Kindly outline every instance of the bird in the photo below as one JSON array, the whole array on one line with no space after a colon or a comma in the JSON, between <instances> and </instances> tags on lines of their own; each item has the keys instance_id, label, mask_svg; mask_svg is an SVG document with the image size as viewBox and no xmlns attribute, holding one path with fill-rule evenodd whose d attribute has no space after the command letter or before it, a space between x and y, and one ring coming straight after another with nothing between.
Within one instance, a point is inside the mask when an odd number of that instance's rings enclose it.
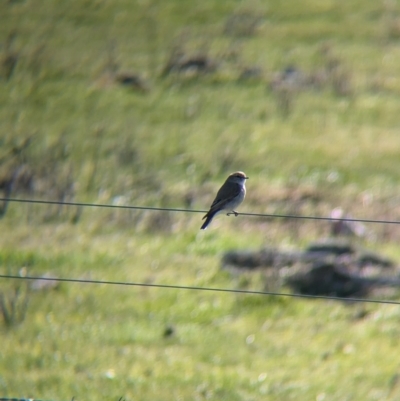
<instances>
[{"instance_id":1,"label":"bird","mask_svg":"<svg viewBox=\"0 0 400 401\"><path fill-rule=\"evenodd\" d=\"M332 210L330 216L330 225L331 223L330 234L333 236L345 236L362 237L366 237L368 234L366 227L362 223L357 221L353 221L353 217L345 212L342 208L338 207Z\"/></svg>"},{"instance_id":2,"label":"bird","mask_svg":"<svg viewBox=\"0 0 400 401\"><path fill-rule=\"evenodd\" d=\"M229 175L225 182L219 190L208 212L203 218L205 221L201 227L201 230L205 230L211 222L215 216L225 210L229 211L228 216L233 213L236 217L239 214L234 209L238 207L244 200L246 193L245 182L248 178L244 172L238 171Z\"/></svg>"}]
</instances>

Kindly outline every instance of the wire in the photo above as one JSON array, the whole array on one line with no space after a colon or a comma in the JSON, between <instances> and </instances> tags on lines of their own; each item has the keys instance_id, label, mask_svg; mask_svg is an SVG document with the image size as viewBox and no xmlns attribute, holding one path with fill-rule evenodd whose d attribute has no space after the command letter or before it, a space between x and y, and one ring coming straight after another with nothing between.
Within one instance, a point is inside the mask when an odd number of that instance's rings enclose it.
<instances>
[{"instance_id":1,"label":"wire","mask_svg":"<svg viewBox=\"0 0 400 401\"><path fill-rule=\"evenodd\" d=\"M156 284L132 282L110 281L94 280L67 278L56 278L48 277L28 276L6 275L0 274L0 278L9 279L32 280L42 280L73 283L96 284L145 287L169 289L218 292L230 293L234 293L254 295L277 296L299 298L333 300L368 303L383 304L400 305L400 301L380 300L361 298L348 298L333 296L314 295L291 293L283 293L264 291L260 291L237 289L190 286L186 286L162 284Z\"/></svg>"},{"instance_id":2,"label":"wire","mask_svg":"<svg viewBox=\"0 0 400 401\"><path fill-rule=\"evenodd\" d=\"M4 275L0 274L0 278L31 280L42 280L77 283L114 285L147 287L173 289L185 290L208 291L245 294L275 296L314 299L337 300L343 301L385 304L400 305L400 301L378 300L359 298L347 298L331 296L286 293L220 288L156 284L129 282L111 281L91 280L67 278L59 278L26 276ZM43 200L26 199L4 198L0 198L0 201L4 201L24 203L47 204L71 206L127 209L159 211L195 213L205 213L208 211L178 208L167 208L142 206L117 205L74 202L66 202ZM252 213L238 213L238 215L255 217L284 218L337 221L390 224L400 224L400 221L363 219L341 218L291 215Z\"/></svg>"},{"instance_id":3,"label":"wire","mask_svg":"<svg viewBox=\"0 0 400 401\"><path fill-rule=\"evenodd\" d=\"M9 397L0 397L0 401L42 401L42 400L34 398L27 398ZM124 401L126 400L122 397L121 397L117 400L120 401ZM75 397L76 396L72 397L71 401L75 401ZM52 400L47 400L50 401Z\"/></svg>"},{"instance_id":4,"label":"wire","mask_svg":"<svg viewBox=\"0 0 400 401\"><path fill-rule=\"evenodd\" d=\"M67 202L44 200L26 199L4 198L0 198L0 201L9 202L30 203L39 204L62 205L68 206L87 207L110 208L122 209L139 210L161 211L170 212L199 213L205 213L208 211L200 210L177 208L172 208L141 206L118 205L75 202ZM353 218L339 218L296 215L274 214L254 213L238 212L237 215L241 216L273 218L298 219L333 221L353 222L383 224L400 224L400 221L394 220L357 219Z\"/></svg>"},{"instance_id":5,"label":"wire","mask_svg":"<svg viewBox=\"0 0 400 401\"><path fill-rule=\"evenodd\" d=\"M115 205L109 204L96 204L92 203L72 202L67 202L44 200L23 199L7 198L0 198L0 201L4 201L24 203L46 204L55 205L63 205L68 206L87 207L110 208L124 209L145 210L160 211L183 212L201 213L205 213L208 211L194 210L190 209L172 208L164 208L144 206Z\"/></svg>"}]
</instances>

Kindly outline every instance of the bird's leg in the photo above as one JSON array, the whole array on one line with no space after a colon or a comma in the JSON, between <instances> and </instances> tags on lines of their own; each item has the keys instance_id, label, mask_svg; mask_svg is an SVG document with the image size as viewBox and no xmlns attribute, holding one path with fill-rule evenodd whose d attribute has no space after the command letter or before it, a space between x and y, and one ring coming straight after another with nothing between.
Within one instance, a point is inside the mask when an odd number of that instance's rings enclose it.
<instances>
[{"instance_id":1,"label":"bird's leg","mask_svg":"<svg viewBox=\"0 0 400 401\"><path fill-rule=\"evenodd\" d=\"M227 213L227 216L229 216L233 214L234 214L236 218L239 214L237 211L233 210L231 212Z\"/></svg>"}]
</instances>

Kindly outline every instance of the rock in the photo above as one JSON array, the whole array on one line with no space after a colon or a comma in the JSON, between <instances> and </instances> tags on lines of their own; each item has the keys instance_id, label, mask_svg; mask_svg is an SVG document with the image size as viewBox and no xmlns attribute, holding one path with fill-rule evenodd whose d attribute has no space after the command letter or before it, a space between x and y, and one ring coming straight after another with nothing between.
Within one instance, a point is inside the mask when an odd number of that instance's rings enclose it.
<instances>
[{"instance_id":1,"label":"rock","mask_svg":"<svg viewBox=\"0 0 400 401\"><path fill-rule=\"evenodd\" d=\"M332 263L317 263L308 268L306 268L299 272L287 278L285 283L296 293L310 295L320 295L342 297L364 296L368 291L371 285L365 280L349 275L342 267Z\"/></svg>"}]
</instances>

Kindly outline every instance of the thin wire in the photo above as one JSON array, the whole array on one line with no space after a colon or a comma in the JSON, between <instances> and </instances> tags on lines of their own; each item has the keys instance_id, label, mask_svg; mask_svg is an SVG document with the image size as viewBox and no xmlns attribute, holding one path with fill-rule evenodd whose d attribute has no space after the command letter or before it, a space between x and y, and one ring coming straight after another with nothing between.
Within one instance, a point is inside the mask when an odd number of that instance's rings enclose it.
<instances>
[{"instance_id":1,"label":"thin wire","mask_svg":"<svg viewBox=\"0 0 400 401\"><path fill-rule=\"evenodd\" d=\"M200 210L177 208L154 207L144 206L115 205L109 204L81 203L83 202L65 202L45 200L24 199L6 198L0 198L0 201L9 202L44 204L69 206L86 207L111 208L121 209L140 210L175 212L194 213L206 213L206 210ZM357 219L355 218L339 218L296 215L274 214L254 213L238 212L236 215L241 216L275 218L296 219L318 220L329 221L358 222L364 223L387 224L400 224L400 221L394 220Z\"/></svg>"},{"instance_id":2,"label":"thin wire","mask_svg":"<svg viewBox=\"0 0 400 401\"><path fill-rule=\"evenodd\" d=\"M41 401L36 399L30 398L17 398L19 397L6 398L2 397L1 399L0 397L0 401Z\"/></svg>"},{"instance_id":3,"label":"thin wire","mask_svg":"<svg viewBox=\"0 0 400 401\"><path fill-rule=\"evenodd\" d=\"M216 292L233 293L256 295L277 296L297 298L318 299L342 301L368 303L383 304L400 305L400 301L380 300L361 298L348 298L333 296L314 295L291 293L283 293L264 291L259 291L238 289L220 288L209 287L187 286L174 285L131 282L109 281L67 278L54 278L48 277L28 276L6 275L0 274L0 278L9 279L34 280L41 280L63 282L73 283L96 284L145 287L169 289L187 290Z\"/></svg>"},{"instance_id":4,"label":"thin wire","mask_svg":"<svg viewBox=\"0 0 400 401\"><path fill-rule=\"evenodd\" d=\"M148 287L174 289L221 292L260 295L279 296L301 298L315 299L336 300L354 302L400 305L400 301L378 300L359 298L346 298L330 296L284 293L220 288L156 284L129 282L90 280L66 278L56 278L27 276L0 275L0 278L34 280L42 280L78 283L115 285ZM199 210L176 208L166 208L141 206L116 205L73 202L66 202L42 200L7 198L0 198L0 201L4 201L25 203L48 204L83 207L93 207L160 211L198 213L207 213L203 210ZM340 221L389 224L400 224L400 221L363 219L340 218L292 215L269 214L253 213L238 213L238 215L257 217L282 218L287 218L317 220Z\"/></svg>"},{"instance_id":5,"label":"thin wire","mask_svg":"<svg viewBox=\"0 0 400 401\"><path fill-rule=\"evenodd\" d=\"M42 401L42 400L34 398L26 398L10 397L12 398L4 397L0 397L0 401ZM121 397L117 400L120 401L124 401L126 400L122 397ZM76 400L75 399L75 396L73 396L71 400L72 401ZM50 401L52 400L48 400L46 401Z\"/></svg>"},{"instance_id":6,"label":"thin wire","mask_svg":"<svg viewBox=\"0 0 400 401\"><path fill-rule=\"evenodd\" d=\"M183 212L202 213L206 213L206 211L188 209L172 208L164 208L144 206L115 205L109 204L96 204L92 203L72 202L65 202L45 200L22 199L8 198L0 198L0 201L4 201L26 203L44 204L57 205L74 206L81 207L90 207L109 208L126 209L145 210L160 211Z\"/></svg>"}]
</instances>

